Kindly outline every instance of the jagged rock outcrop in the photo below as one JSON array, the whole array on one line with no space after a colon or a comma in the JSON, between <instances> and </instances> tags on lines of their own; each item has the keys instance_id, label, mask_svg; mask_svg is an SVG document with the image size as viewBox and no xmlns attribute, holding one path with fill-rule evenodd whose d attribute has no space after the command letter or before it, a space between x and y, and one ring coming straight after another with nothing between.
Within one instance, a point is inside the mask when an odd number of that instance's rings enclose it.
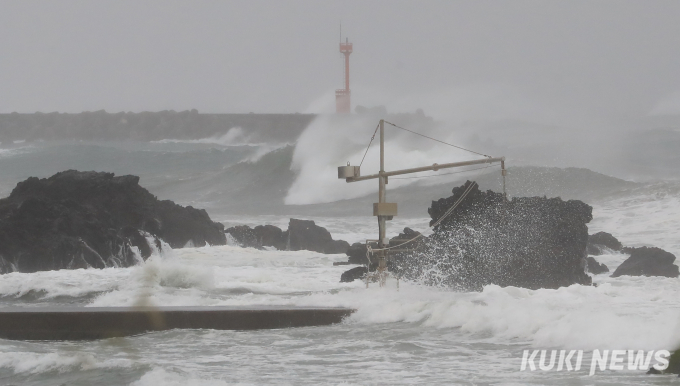
<instances>
[{"instance_id":1,"label":"jagged rock outcrop","mask_svg":"<svg viewBox=\"0 0 680 386\"><path fill-rule=\"evenodd\" d=\"M351 264L367 264L367 249L365 243L355 243L350 246L346 252L348 256L348 262Z\"/></svg>"},{"instance_id":2,"label":"jagged rock outcrop","mask_svg":"<svg viewBox=\"0 0 680 386\"><path fill-rule=\"evenodd\" d=\"M367 272L366 266L358 266L360 267L355 267L346 271L341 274L340 282L351 282L355 280L364 278Z\"/></svg>"},{"instance_id":3,"label":"jagged rock outcrop","mask_svg":"<svg viewBox=\"0 0 680 386\"><path fill-rule=\"evenodd\" d=\"M246 248L248 247L260 249L264 246L255 230L246 225L241 225L237 226L231 227L225 230L225 234L231 235L236 242L237 242L239 246Z\"/></svg>"},{"instance_id":4,"label":"jagged rock outcrop","mask_svg":"<svg viewBox=\"0 0 680 386\"><path fill-rule=\"evenodd\" d=\"M649 369L646 373L648 375L675 374L680 374L680 350L675 350L668 359L668 367L664 370L656 370L652 365Z\"/></svg>"},{"instance_id":5,"label":"jagged rock outcrop","mask_svg":"<svg viewBox=\"0 0 680 386\"><path fill-rule=\"evenodd\" d=\"M96 268L130 266L151 255L152 247L159 248L161 239L174 248L179 248L189 245L199 246L225 244L226 240L222 224L212 222L205 211L191 207L182 207L170 201L160 201L138 184L139 177L129 175L116 177L111 173L68 170L44 179L32 177L18 184L8 197L0 200L0 274L15 271L25 272L92 267ZM136 254L133 248L137 248L140 253Z\"/></svg>"},{"instance_id":6,"label":"jagged rock outcrop","mask_svg":"<svg viewBox=\"0 0 680 386\"><path fill-rule=\"evenodd\" d=\"M365 243L357 243L352 244L347 250L346 253L348 257L348 263L353 264L367 264L368 261L367 256L367 248ZM390 241L389 246L396 246L419 235L420 233L407 227L401 233ZM423 245L423 239L419 239L404 246L404 248L412 249L424 246ZM371 263L377 263L377 259L373 256L371 256ZM377 248L377 243L371 243L371 248Z\"/></svg>"},{"instance_id":7,"label":"jagged rock outcrop","mask_svg":"<svg viewBox=\"0 0 680 386\"><path fill-rule=\"evenodd\" d=\"M288 249L293 251L300 250L307 250L330 254L341 253L345 253L349 247L348 242L341 240L334 240L329 232L324 228L316 225L313 220L300 220L291 218L289 224L287 232L288 240Z\"/></svg>"},{"instance_id":8,"label":"jagged rock outcrop","mask_svg":"<svg viewBox=\"0 0 680 386\"><path fill-rule=\"evenodd\" d=\"M597 262L592 256L588 256L586 259L587 267L587 271L594 274L599 274L609 272L609 269L605 264Z\"/></svg>"},{"instance_id":9,"label":"jagged rock outcrop","mask_svg":"<svg viewBox=\"0 0 680 386\"><path fill-rule=\"evenodd\" d=\"M673 264L676 258L673 254L659 248L653 247L642 247L638 248L627 248L632 255L622 263L613 273L611 277L617 277L625 275L632 276L651 276L678 277L680 273L677 265Z\"/></svg>"},{"instance_id":10,"label":"jagged rock outcrop","mask_svg":"<svg viewBox=\"0 0 680 386\"><path fill-rule=\"evenodd\" d=\"M615 252L621 252L623 249L623 245L615 237L610 234L606 232L598 232L588 237L587 250L588 255L592 255L596 256L608 253Z\"/></svg>"},{"instance_id":11,"label":"jagged rock outcrop","mask_svg":"<svg viewBox=\"0 0 680 386\"><path fill-rule=\"evenodd\" d=\"M246 248L250 247L251 248L262 249L265 247L273 247L279 250L287 250L287 233L283 231L279 228L273 225L259 225L252 228L246 225L240 225L226 229L224 233L230 235L239 246Z\"/></svg>"},{"instance_id":12,"label":"jagged rock outcrop","mask_svg":"<svg viewBox=\"0 0 680 386\"><path fill-rule=\"evenodd\" d=\"M391 267L401 276L428 284L445 286L466 290L480 290L484 285L492 284L530 288L556 288L573 284L591 284L591 279L585 272L585 254L588 235L586 224L592 219L592 208L583 202L572 200L566 202L558 198L524 197L506 201L502 194L490 191L482 192L475 185L453 213L434 229L434 233L427 238L422 238L422 244L412 252L395 255ZM428 211L434 223L457 201L472 182L468 181L464 186L453 188L453 196L435 201Z\"/></svg>"},{"instance_id":13,"label":"jagged rock outcrop","mask_svg":"<svg viewBox=\"0 0 680 386\"><path fill-rule=\"evenodd\" d=\"M231 235L241 246L259 248L270 246L280 250L289 250L293 251L304 250L308 250L328 254L332 254L345 253L350 248L349 243L343 240L333 240L332 236L326 229L315 224L314 220L300 220L291 218L287 230L283 231L277 227L272 225L256 226L254 229L244 225L228 228L225 232Z\"/></svg>"},{"instance_id":14,"label":"jagged rock outcrop","mask_svg":"<svg viewBox=\"0 0 680 386\"><path fill-rule=\"evenodd\" d=\"M395 237L389 240L389 247L397 249L417 249L425 247L425 242L427 238L419 237L422 233L412 230L411 228L405 227L402 232Z\"/></svg>"},{"instance_id":15,"label":"jagged rock outcrop","mask_svg":"<svg viewBox=\"0 0 680 386\"><path fill-rule=\"evenodd\" d=\"M680 350L675 350L671 355L669 359L669 365L665 371L664 370L665 373L674 374L680 374Z\"/></svg>"},{"instance_id":16,"label":"jagged rock outcrop","mask_svg":"<svg viewBox=\"0 0 680 386\"><path fill-rule=\"evenodd\" d=\"M274 247L279 250L285 250L287 242L287 236L284 231L277 227L272 225L257 225L253 230L256 235L258 239L258 243L263 246L267 246Z\"/></svg>"}]
</instances>

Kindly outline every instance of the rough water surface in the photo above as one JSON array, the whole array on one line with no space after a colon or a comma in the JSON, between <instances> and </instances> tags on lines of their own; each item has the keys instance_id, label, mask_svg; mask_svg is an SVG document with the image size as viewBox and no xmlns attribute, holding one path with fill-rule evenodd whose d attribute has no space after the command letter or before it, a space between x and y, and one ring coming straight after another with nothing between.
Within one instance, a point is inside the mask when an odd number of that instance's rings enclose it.
<instances>
[{"instance_id":1,"label":"rough water surface","mask_svg":"<svg viewBox=\"0 0 680 386\"><path fill-rule=\"evenodd\" d=\"M302 251L293 252L246 249L228 246L156 250L144 264L126 268L84 269L0 275L0 306L121 306L137 304L174 305L300 305L353 307L358 311L342 323L334 326L262 331L220 331L198 330L170 331L89 342L29 342L0 340L0 385L449 385L653 385L678 384L676 376L648 376L639 370L603 371L589 377L587 367L579 371L520 371L523 350L545 349L606 350L620 349L649 350L680 348L680 287L678 279L655 277L608 277L609 273L591 276L597 287L575 285L554 289L529 289L488 285L478 292L458 292L401 281L398 292L392 279L386 288L366 287L362 282L339 283L340 273L353 266L332 266L333 262L346 260L346 256ZM655 246L680 255L680 185L671 182L625 188L615 194L599 197L593 203L593 219L588 225L588 232L609 231L627 246ZM221 170L220 163L236 162L229 151L195 150L179 155L174 143L152 145L164 151L124 150L147 169L139 182L151 179L151 193L176 191L170 182L187 173L178 167L202 168L201 176ZM353 242L375 237L377 225L373 217L306 217L329 230L335 238ZM63 148L37 151L27 149L5 158L0 170L18 181L33 173L47 159L64 156ZM111 167L114 172L136 173L130 167L112 162L121 149L97 148L98 155L111 155L109 166L80 150L73 152L73 163L52 162L81 169L90 162L95 170ZM268 224L286 227L290 216L214 216L226 226ZM198 185L174 199L185 206L220 191L215 185ZM393 237L406 226L419 231L426 229L429 219L397 217L389 225L388 236ZM595 257L613 272L629 255L619 253Z\"/></svg>"}]
</instances>

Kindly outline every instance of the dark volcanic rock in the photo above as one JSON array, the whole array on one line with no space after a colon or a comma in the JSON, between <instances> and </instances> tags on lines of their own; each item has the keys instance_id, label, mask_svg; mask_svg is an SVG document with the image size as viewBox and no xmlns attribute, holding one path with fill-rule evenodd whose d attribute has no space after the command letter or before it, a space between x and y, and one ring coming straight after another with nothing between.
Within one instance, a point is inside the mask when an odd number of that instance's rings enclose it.
<instances>
[{"instance_id":1,"label":"dark volcanic rock","mask_svg":"<svg viewBox=\"0 0 680 386\"><path fill-rule=\"evenodd\" d=\"M241 225L239 226L231 227L225 230L225 234L229 234L238 242L239 246L246 248L249 247L261 249L263 245L260 241L258 236L253 229L246 225Z\"/></svg>"},{"instance_id":2,"label":"dark volcanic rock","mask_svg":"<svg viewBox=\"0 0 680 386\"><path fill-rule=\"evenodd\" d=\"M275 226L271 225L259 225L253 228L245 225L241 225L226 229L225 233L230 234L241 247L250 247L260 249L267 246L274 247L280 250L286 250L287 237L287 233Z\"/></svg>"},{"instance_id":3,"label":"dark volcanic rock","mask_svg":"<svg viewBox=\"0 0 680 386\"><path fill-rule=\"evenodd\" d=\"M359 266L346 271L341 275L340 282L351 282L357 279L361 279L361 278L365 277L367 270L366 266Z\"/></svg>"},{"instance_id":4,"label":"dark volcanic rock","mask_svg":"<svg viewBox=\"0 0 680 386\"><path fill-rule=\"evenodd\" d=\"M394 238L389 241L389 247L398 247L398 249L415 249L419 248L424 247L427 237L418 237L422 233L412 230L411 228L405 227L402 232Z\"/></svg>"},{"instance_id":5,"label":"dark volcanic rock","mask_svg":"<svg viewBox=\"0 0 680 386\"><path fill-rule=\"evenodd\" d=\"M475 186L452 214L434 229L434 233L424 241L424 246L411 253L396 256L394 269L402 276L428 284L445 286L467 290L478 290L488 284L533 288L556 288L573 284L591 284L591 279L585 272L585 253L588 236L586 224L592 219L592 207L580 201L564 201L558 198L549 199L538 197L514 198L507 202L501 194L490 191L482 192ZM453 189L453 196L433 202L429 212L434 224L461 196L471 182L464 185Z\"/></svg>"},{"instance_id":6,"label":"dark volcanic rock","mask_svg":"<svg viewBox=\"0 0 680 386\"><path fill-rule=\"evenodd\" d=\"M291 218L289 224L287 232L288 238L288 249L293 251L302 250L307 250L325 253L345 253L349 247L348 243L340 240L334 241L330 233L324 228L316 225L313 220L300 220Z\"/></svg>"},{"instance_id":7,"label":"dark volcanic rock","mask_svg":"<svg viewBox=\"0 0 680 386\"><path fill-rule=\"evenodd\" d=\"M367 253L367 248L365 243L354 243L345 251L348 256L348 262L351 264L368 264ZM388 246L393 247L401 244L421 234L407 227L401 233L390 241ZM418 240L399 247L399 249L414 249L423 246L423 242L424 238L419 238ZM396 260L400 259L404 255L395 255L393 254L388 264L393 265ZM371 264L377 263L377 259L371 254ZM377 248L377 243L374 242L370 244L372 248Z\"/></svg>"},{"instance_id":8,"label":"dark volcanic rock","mask_svg":"<svg viewBox=\"0 0 680 386\"><path fill-rule=\"evenodd\" d=\"M346 253L348 256L348 263L353 264L368 264L367 255L367 249L366 244L357 242L353 244L347 249ZM377 263L377 258L371 255L371 264ZM373 242L369 244L372 248L377 248L377 243Z\"/></svg>"},{"instance_id":9,"label":"dark volcanic rock","mask_svg":"<svg viewBox=\"0 0 680 386\"><path fill-rule=\"evenodd\" d=\"M680 374L680 350L675 350L671 355L669 359L669 364L668 368L664 371L665 373L676 374Z\"/></svg>"},{"instance_id":10,"label":"dark volcanic rock","mask_svg":"<svg viewBox=\"0 0 680 386\"><path fill-rule=\"evenodd\" d=\"M307 250L319 252L323 252L325 245L333 240L331 234L325 228L317 226L313 220L305 220L293 219L291 218L289 222L288 231L288 248L293 251L302 250Z\"/></svg>"},{"instance_id":11,"label":"dark volcanic rock","mask_svg":"<svg viewBox=\"0 0 680 386\"><path fill-rule=\"evenodd\" d=\"M348 256L348 262L351 264L367 264L367 249L365 243L355 243L350 246L346 252Z\"/></svg>"},{"instance_id":12,"label":"dark volcanic rock","mask_svg":"<svg viewBox=\"0 0 680 386\"><path fill-rule=\"evenodd\" d=\"M631 256L618 267L612 275L612 277L618 277L623 275L634 276L654 276L675 277L679 277L679 267L673 263L676 257L672 254L659 248L653 247L641 247L639 248L631 248Z\"/></svg>"},{"instance_id":13,"label":"dark volcanic rock","mask_svg":"<svg viewBox=\"0 0 680 386\"><path fill-rule=\"evenodd\" d=\"M332 236L325 228L318 226L311 220L306 220L290 219L288 230L284 231L277 227L272 225L256 226L254 229L244 225L228 228L225 232L231 234L241 246L248 247L261 248L265 246L272 246L279 250L308 250L328 254L334 254L345 253L349 248L349 244L343 240L333 240Z\"/></svg>"},{"instance_id":14,"label":"dark volcanic rock","mask_svg":"<svg viewBox=\"0 0 680 386\"><path fill-rule=\"evenodd\" d=\"M285 250L287 242L287 234L279 228L273 225L257 225L253 230L257 237L258 241L261 246L267 246L274 247L279 250Z\"/></svg>"},{"instance_id":15,"label":"dark volcanic rock","mask_svg":"<svg viewBox=\"0 0 680 386\"><path fill-rule=\"evenodd\" d=\"M604 264L597 262L592 256L588 256L586 260L587 264L587 271L594 274L599 274L609 272L609 271L608 267Z\"/></svg>"},{"instance_id":16,"label":"dark volcanic rock","mask_svg":"<svg viewBox=\"0 0 680 386\"><path fill-rule=\"evenodd\" d=\"M325 244L324 248L323 253L328 254L339 254L346 253L350 246L349 243L343 240L333 240Z\"/></svg>"},{"instance_id":17,"label":"dark volcanic rock","mask_svg":"<svg viewBox=\"0 0 680 386\"><path fill-rule=\"evenodd\" d=\"M595 256L607 253L611 251L620 252L623 250L623 246L615 237L610 234L606 232L598 232L588 237L587 250L588 255L595 255Z\"/></svg>"},{"instance_id":18,"label":"dark volcanic rock","mask_svg":"<svg viewBox=\"0 0 680 386\"><path fill-rule=\"evenodd\" d=\"M212 222L205 211L189 207L182 207L170 201L160 201L145 189L138 185L139 178L135 176L124 176L114 177L114 173L82 172L69 170L45 179L32 177L18 184L8 197L0 200L0 273L13 271L28 272L69 268L73 269L91 267L97 268L127 266L137 263L139 259L131 247L139 248L142 259L151 255L151 247L147 241L147 237L152 239L155 247L159 247L162 239L175 249L190 245L200 246L226 244L222 224Z\"/></svg>"},{"instance_id":19,"label":"dark volcanic rock","mask_svg":"<svg viewBox=\"0 0 680 386\"><path fill-rule=\"evenodd\" d=\"M351 282L358 279L364 279L367 272L367 268L365 265L350 269L346 271L341 275L340 282ZM375 272L377 268L377 263L372 263L369 268L371 272ZM376 278L372 278L371 281L374 282L376 281Z\"/></svg>"}]
</instances>

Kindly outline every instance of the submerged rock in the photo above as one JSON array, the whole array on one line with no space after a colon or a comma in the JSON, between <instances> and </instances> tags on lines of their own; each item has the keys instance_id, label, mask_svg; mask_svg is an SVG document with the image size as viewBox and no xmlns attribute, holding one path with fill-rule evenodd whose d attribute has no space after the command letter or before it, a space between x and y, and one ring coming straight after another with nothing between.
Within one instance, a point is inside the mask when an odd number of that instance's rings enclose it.
<instances>
[{"instance_id":1,"label":"submerged rock","mask_svg":"<svg viewBox=\"0 0 680 386\"><path fill-rule=\"evenodd\" d=\"M587 250L587 254L596 256L608 253L615 252L620 252L623 250L623 246L615 237L610 234L606 232L598 232L588 237Z\"/></svg>"},{"instance_id":2,"label":"submerged rock","mask_svg":"<svg viewBox=\"0 0 680 386\"><path fill-rule=\"evenodd\" d=\"M650 367L646 374L649 375L672 374L680 374L680 350L675 350L668 359L669 363L667 368L662 371L658 370L653 367Z\"/></svg>"},{"instance_id":3,"label":"submerged rock","mask_svg":"<svg viewBox=\"0 0 680 386\"><path fill-rule=\"evenodd\" d=\"M162 240L175 249L189 245L200 246L226 244L223 225L212 221L204 210L180 206L170 201L161 201L138 184L139 177L129 175L116 177L111 173L68 170L44 179L32 177L18 184L8 197L0 200L0 274L14 271L25 272L62 269L119 267L130 266L151 255L152 248L159 248Z\"/></svg>"},{"instance_id":4,"label":"submerged rock","mask_svg":"<svg viewBox=\"0 0 680 386\"><path fill-rule=\"evenodd\" d=\"M287 236L284 231L277 227L273 225L259 225L255 226L253 230L257 238L257 242L262 246L266 246L273 247L280 250L285 250L287 242Z\"/></svg>"},{"instance_id":5,"label":"submerged rock","mask_svg":"<svg viewBox=\"0 0 680 386\"><path fill-rule=\"evenodd\" d=\"M225 230L225 234L231 235L237 242L240 246L245 248L249 247L253 248L262 249L263 245L255 230L246 225L241 225L237 226L231 227Z\"/></svg>"},{"instance_id":6,"label":"submerged rock","mask_svg":"<svg viewBox=\"0 0 680 386\"><path fill-rule=\"evenodd\" d=\"M587 264L587 271L594 274L599 274L609 272L609 269L605 264L597 262L592 256L588 256L586 260Z\"/></svg>"},{"instance_id":7,"label":"submerged rock","mask_svg":"<svg viewBox=\"0 0 680 386\"><path fill-rule=\"evenodd\" d=\"M326 229L315 224L314 220L300 220L291 218L289 224L287 232L288 238L288 249L293 251L302 250L307 250L331 254L344 253L348 250L349 245L346 241L340 240L333 240L332 236Z\"/></svg>"},{"instance_id":8,"label":"submerged rock","mask_svg":"<svg viewBox=\"0 0 680 386\"><path fill-rule=\"evenodd\" d=\"M680 273L677 265L673 264L676 257L672 254L659 248L653 247L642 247L638 248L629 248L631 256L622 263L615 271L611 277L617 277L625 275L632 276L651 276L678 277Z\"/></svg>"},{"instance_id":9,"label":"submerged rock","mask_svg":"<svg viewBox=\"0 0 680 386\"><path fill-rule=\"evenodd\" d=\"M284 231L277 227L272 225L256 226L254 229L244 225L229 228L224 232L230 234L241 246L246 247L261 248L267 246L274 247L279 250L289 250L293 251L304 250L308 250L328 254L332 254L345 253L350 248L349 243L343 240L334 240L329 232L324 228L317 225L311 220L301 220L290 218L288 229Z\"/></svg>"},{"instance_id":10,"label":"submerged rock","mask_svg":"<svg viewBox=\"0 0 680 386\"><path fill-rule=\"evenodd\" d=\"M667 373L676 374L680 374L680 350L675 350L671 355L669 359L669 365L665 371L663 372Z\"/></svg>"},{"instance_id":11,"label":"submerged rock","mask_svg":"<svg viewBox=\"0 0 680 386\"><path fill-rule=\"evenodd\" d=\"M377 265L377 258L372 255L367 255L367 248L365 243L353 243L346 252L349 264L360 264L365 265L369 263L369 257L371 266ZM392 247L398 246L416 237L421 234L407 227L397 236L389 241L389 246ZM414 241L399 247L399 248L410 249L414 249L423 246L423 238L419 238ZM348 274L350 271L357 272L355 267L345 272L341 277L341 283L344 277L353 277L352 281L359 277ZM394 270L394 261L388 261L388 269ZM373 248L377 248L377 243L374 242L369 245Z\"/></svg>"},{"instance_id":12,"label":"submerged rock","mask_svg":"<svg viewBox=\"0 0 680 386\"><path fill-rule=\"evenodd\" d=\"M348 262L351 264L365 264L368 262L367 257L367 249L365 243L355 243L350 246L346 252L348 256Z\"/></svg>"},{"instance_id":13,"label":"submerged rock","mask_svg":"<svg viewBox=\"0 0 680 386\"><path fill-rule=\"evenodd\" d=\"M346 271L341 274L340 282L351 282L355 280L364 278L367 272L367 266L359 266Z\"/></svg>"},{"instance_id":14,"label":"submerged rock","mask_svg":"<svg viewBox=\"0 0 680 386\"><path fill-rule=\"evenodd\" d=\"M286 250L287 234L278 227L271 225L259 225L253 228L246 225L240 225L226 229L224 233L231 235L238 245L245 248L251 248L262 249L265 247L274 247L280 250Z\"/></svg>"},{"instance_id":15,"label":"submerged rock","mask_svg":"<svg viewBox=\"0 0 680 386\"><path fill-rule=\"evenodd\" d=\"M400 276L428 284L445 286L466 290L479 290L485 285L492 284L530 288L556 288L573 284L591 284L591 279L585 272L585 254L588 235L586 224L592 219L592 207L580 201L564 201L559 198L523 197L506 201L502 194L490 191L482 192L475 185L467 196L450 216L434 228L434 233L423 241L413 252L394 255L392 267ZM457 201L472 182L468 182L462 186L452 189L453 196L435 201L428 211L434 224Z\"/></svg>"}]
</instances>

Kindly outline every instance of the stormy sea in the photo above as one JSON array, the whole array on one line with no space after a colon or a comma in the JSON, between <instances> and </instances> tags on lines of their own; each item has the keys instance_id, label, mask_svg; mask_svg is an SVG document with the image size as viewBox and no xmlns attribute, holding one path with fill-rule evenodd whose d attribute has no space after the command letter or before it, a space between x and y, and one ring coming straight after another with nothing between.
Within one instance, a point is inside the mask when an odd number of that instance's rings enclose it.
<instances>
[{"instance_id":1,"label":"stormy sea","mask_svg":"<svg viewBox=\"0 0 680 386\"><path fill-rule=\"evenodd\" d=\"M461 292L411 281L388 280L386 288L361 282L339 283L340 274L356 265L332 265L347 260L347 255L248 248L231 245L156 249L145 262L128 268L80 269L0 274L0 307L76 306L80 307L133 306L141 298L156 306L210 306L227 305L340 306L358 310L339 325L254 331L175 330L93 341L28 341L0 340L0 384L5 385L412 385L490 384L499 385L618 385L667 384L677 378L647 376L643 370L599 371L590 376L590 353L594 350L673 350L680 346L680 286L677 278L609 275L630 255L619 251L596 256L611 272L591 276L595 286L573 285L556 289L529 289L488 285L480 292ZM376 196L377 183L349 184L336 179L335 168L348 161L320 148L315 120L303 133L282 139L250 138L246 129L233 128L218 135L190 139L165 138L141 141L72 139L37 141L14 140L0 144L0 196L7 197L17 183L31 176L44 178L67 169L103 171L140 176L140 184L159 198L207 210L212 219L227 226L272 224L285 229L290 218L310 219L350 244L376 238L377 224L369 209ZM631 176L606 164L597 170L562 162L557 151L549 164L525 160L513 164L510 156L507 189L510 196L538 195L582 200L593 207L593 219L588 225L589 234L606 230L627 246L655 246L680 256L680 182L671 177L641 171ZM390 181L388 196L400 204L400 215L388 224L388 237L394 237L405 227L424 232L428 227L427 208L432 200L450 195L451 189L468 179L478 181L482 189L501 190L499 169L489 168L435 179ZM585 350L583 370L520 371L524 350ZM404 142L392 142L393 155L386 160L394 166L429 164L445 157L446 153L408 153ZM350 148L356 165L375 125L373 121ZM375 169L375 149L371 147L363 170ZM501 148L498 142L486 148L529 154L531 149ZM345 134L325 133L330 142Z\"/></svg>"}]
</instances>

